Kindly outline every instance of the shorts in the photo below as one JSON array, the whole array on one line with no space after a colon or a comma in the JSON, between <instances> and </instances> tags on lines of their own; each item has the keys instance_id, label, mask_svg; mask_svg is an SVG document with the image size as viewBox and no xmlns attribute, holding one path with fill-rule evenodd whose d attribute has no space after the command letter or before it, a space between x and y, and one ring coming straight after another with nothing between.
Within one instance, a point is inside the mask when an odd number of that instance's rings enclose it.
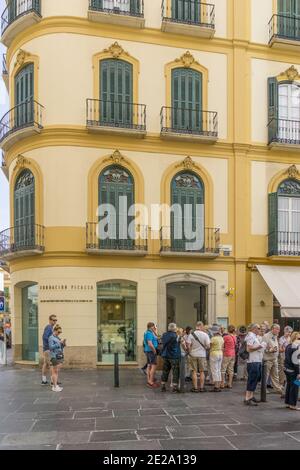
<instances>
[{"instance_id":1,"label":"shorts","mask_svg":"<svg viewBox=\"0 0 300 470\"><path fill-rule=\"evenodd\" d=\"M148 365L157 365L157 354L153 353L153 351L149 352L146 352L147 362Z\"/></svg>"},{"instance_id":2,"label":"shorts","mask_svg":"<svg viewBox=\"0 0 300 470\"><path fill-rule=\"evenodd\" d=\"M54 365L54 367L63 363L63 360L59 360L55 358L51 358L50 362L53 367Z\"/></svg>"},{"instance_id":3,"label":"shorts","mask_svg":"<svg viewBox=\"0 0 300 470\"><path fill-rule=\"evenodd\" d=\"M260 363L248 363L247 366L248 377L247 386L247 391L250 392L255 392L258 383L261 379L261 372L262 364Z\"/></svg>"},{"instance_id":4,"label":"shorts","mask_svg":"<svg viewBox=\"0 0 300 470\"><path fill-rule=\"evenodd\" d=\"M191 371L194 372L206 372L207 370L207 359L202 357L193 357L189 356L188 363Z\"/></svg>"},{"instance_id":5,"label":"shorts","mask_svg":"<svg viewBox=\"0 0 300 470\"><path fill-rule=\"evenodd\" d=\"M46 364L49 368L50 364L50 351L43 351L43 356L44 364Z\"/></svg>"},{"instance_id":6,"label":"shorts","mask_svg":"<svg viewBox=\"0 0 300 470\"><path fill-rule=\"evenodd\" d=\"M236 356L231 357L227 357L227 356L223 358L222 367L222 374L226 374L227 371L229 375L233 375L234 373L235 357Z\"/></svg>"}]
</instances>

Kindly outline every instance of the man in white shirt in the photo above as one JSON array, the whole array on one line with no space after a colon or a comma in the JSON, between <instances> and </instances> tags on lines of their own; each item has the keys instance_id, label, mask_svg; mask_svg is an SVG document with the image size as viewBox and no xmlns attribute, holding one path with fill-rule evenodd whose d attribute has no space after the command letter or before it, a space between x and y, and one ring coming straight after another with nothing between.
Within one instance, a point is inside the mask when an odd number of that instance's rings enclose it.
<instances>
[{"instance_id":1,"label":"man in white shirt","mask_svg":"<svg viewBox=\"0 0 300 470\"><path fill-rule=\"evenodd\" d=\"M192 377L193 385L192 392L204 392L205 372L207 369L207 352L210 347L210 340L208 334L204 330L204 324L201 322L197 322L195 331L190 333L186 341L187 346L189 354L189 366L192 373ZM200 376L200 387L198 390L198 383L197 374L199 370Z\"/></svg>"},{"instance_id":2,"label":"man in white shirt","mask_svg":"<svg viewBox=\"0 0 300 470\"><path fill-rule=\"evenodd\" d=\"M260 328L258 324L251 324L248 328L248 334L245 339L249 356L247 360L247 368L248 376L246 396L244 401L245 405L252 406L257 406L258 402L254 396L255 391L258 383L261 379L262 363L264 350L266 346L266 343L260 341L258 336Z\"/></svg>"}]
</instances>

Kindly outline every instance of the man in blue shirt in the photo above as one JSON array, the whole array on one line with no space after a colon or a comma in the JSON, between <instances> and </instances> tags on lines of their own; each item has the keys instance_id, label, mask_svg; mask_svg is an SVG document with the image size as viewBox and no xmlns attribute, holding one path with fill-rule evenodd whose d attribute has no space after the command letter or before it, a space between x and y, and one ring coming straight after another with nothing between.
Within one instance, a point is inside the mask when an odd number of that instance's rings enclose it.
<instances>
[{"instance_id":1,"label":"man in blue shirt","mask_svg":"<svg viewBox=\"0 0 300 470\"><path fill-rule=\"evenodd\" d=\"M161 383L161 391L164 392L166 391L166 384L168 381L169 374L172 369L173 377L172 381L173 383L173 387L172 391L175 393L179 392L179 381L180 365L181 353L179 337L177 335L177 327L175 323L170 323L168 326L168 331L162 335L162 343L163 347L161 355L164 361L163 368Z\"/></svg>"},{"instance_id":2,"label":"man in blue shirt","mask_svg":"<svg viewBox=\"0 0 300 470\"><path fill-rule=\"evenodd\" d=\"M56 315L50 315L49 320L49 324L45 327L42 339L43 341L43 357L42 376L42 380L41 384L43 385L47 385L48 384L47 377L46 378L47 371L50 367L50 361L49 342L49 338L53 333L53 328L57 321L57 319Z\"/></svg>"},{"instance_id":3,"label":"man in blue shirt","mask_svg":"<svg viewBox=\"0 0 300 470\"><path fill-rule=\"evenodd\" d=\"M148 367L147 368L147 376L148 386L154 388L157 386L155 382L155 374L157 366L157 351L158 343L157 330L156 325L152 322L147 323L147 330L144 334L144 351L146 355Z\"/></svg>"}]
</instances>

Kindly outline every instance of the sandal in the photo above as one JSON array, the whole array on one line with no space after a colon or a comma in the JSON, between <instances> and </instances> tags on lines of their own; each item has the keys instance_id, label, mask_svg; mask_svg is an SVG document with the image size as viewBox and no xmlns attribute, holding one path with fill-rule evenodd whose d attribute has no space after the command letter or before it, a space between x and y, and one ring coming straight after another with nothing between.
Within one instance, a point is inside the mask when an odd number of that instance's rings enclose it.
<instances>
[{"instance_id":1,"label":"sandal","mask_svg":"<svg viewBox=\"0 0 300 470\"><path fill-rule=\"evenodd\" d=\"M200 391L201 390L197 389L192 388L191 391L193 393L199 393Z\"/></svg>"}]
</instances>

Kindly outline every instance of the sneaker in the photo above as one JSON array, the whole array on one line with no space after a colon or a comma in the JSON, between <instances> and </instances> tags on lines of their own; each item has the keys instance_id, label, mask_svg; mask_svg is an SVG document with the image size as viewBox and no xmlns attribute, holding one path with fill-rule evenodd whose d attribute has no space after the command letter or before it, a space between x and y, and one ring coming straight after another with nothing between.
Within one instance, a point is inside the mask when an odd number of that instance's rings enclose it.
<instances>
[{"instance_id":1,"label":"sneaker","mask_svg":"<svg viewBox=\"0 0 300 470\"><path fill-rule=\"evenodd\" d=\"M55 392L60 392L64 389L61 387L60 388L57 384L56 388L55 386L52 387L52 391Z\"/></svg>"},{"instance_id":2,"label":"sneaker","mask_svg":"<svg viewBox=\"0 0 300 470\"><path fill-rule=\"evenodd\" d=\"M244 400L244 404L247 406L258 406L258 404L254 402L254 401L250 399L251 400Z\"/></svg>"},{"instance_id":3,"label":"sneaker","mask_svg":"<svg viewBox=\"0 0 300 470\"><path fill-rule=\"evenodd\" d=\"M47 385L50 383L47 381L43 381L42 379L41 384L42 385Z\"/></svg>"},{"instance_id":4,"label":"sneaker","mask_svg":"<svg viewBox=\"0 0 300 470\"><path fill-rule=\"evenodd\" d=\"M250 400L253 402L258 404L259 402L260 404L260 400L258 400L254 397Z\"/></svg>"}]
</instances>

